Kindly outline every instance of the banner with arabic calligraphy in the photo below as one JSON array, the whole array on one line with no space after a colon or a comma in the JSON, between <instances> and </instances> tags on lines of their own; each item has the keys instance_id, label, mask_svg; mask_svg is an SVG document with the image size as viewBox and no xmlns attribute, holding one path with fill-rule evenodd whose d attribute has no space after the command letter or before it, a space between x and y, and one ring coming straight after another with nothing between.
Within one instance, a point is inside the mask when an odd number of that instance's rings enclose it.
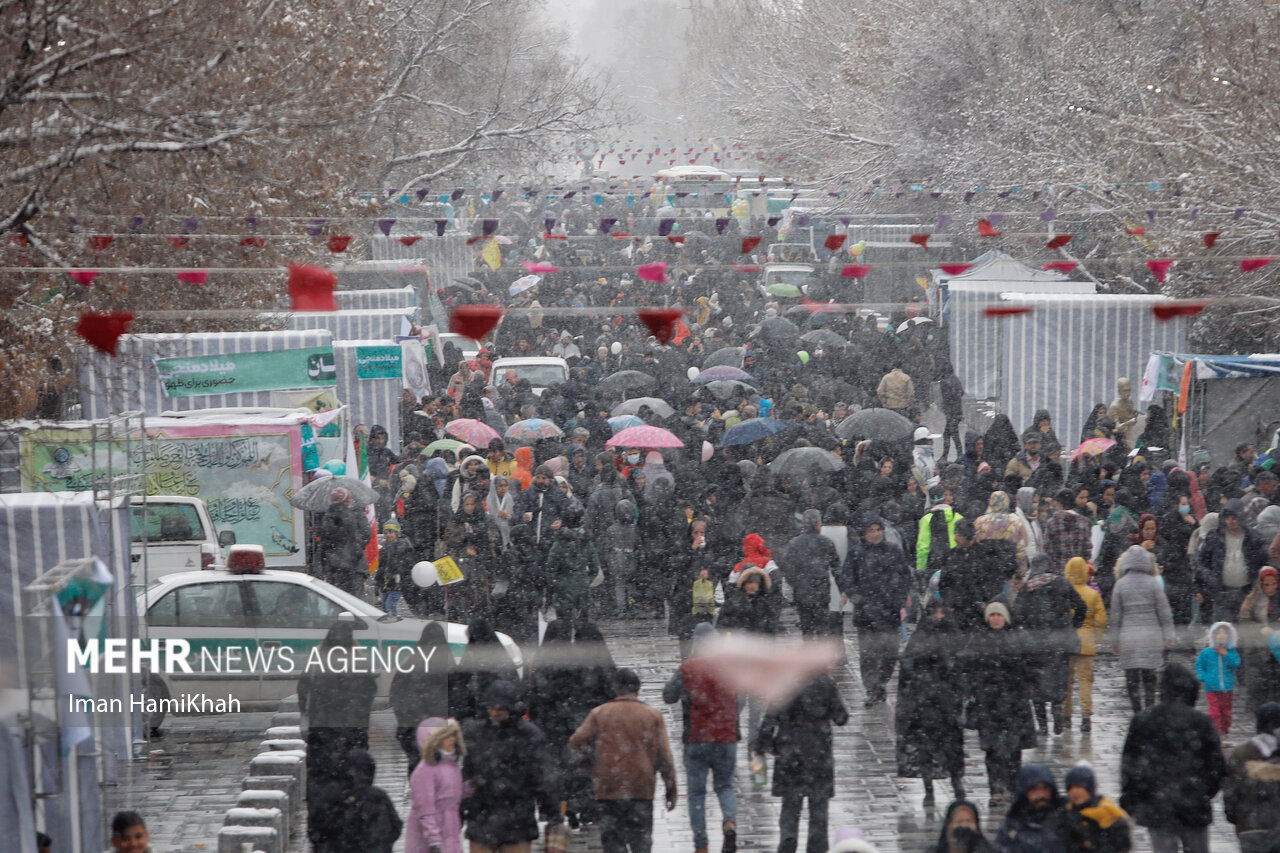
<instances>
[{"instance_id":1,"label":"banner with arabic calligraphy","mask_svg":"<svg viewBox=\"0 0 1280 853\"><path fill-rule=\"evenodd\" d=\"M158 358L154 360L166 397L177 397L308 388L335 385L337 376L332 346L259 352L252 352L176 358Z\"/></svg>"}]
</instances>

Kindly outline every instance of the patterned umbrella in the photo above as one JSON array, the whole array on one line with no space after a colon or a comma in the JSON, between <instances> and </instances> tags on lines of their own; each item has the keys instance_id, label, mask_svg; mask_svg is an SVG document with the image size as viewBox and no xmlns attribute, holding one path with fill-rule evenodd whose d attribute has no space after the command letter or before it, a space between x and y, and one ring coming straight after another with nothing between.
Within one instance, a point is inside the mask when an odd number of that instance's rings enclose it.
<instances>
[{"instance_id":1,"label":"patterned umbrella","mask_svg":"<svg viewBox=\"0 0 1280 853\"><path fill-rule=\"evenodd\" d=\"M626 428L645 425L645 422L637 416L628 414L609 418L607 422L615 434Z\"/></svg>"},{"instance_id":2,"label":"patterned umbrella","mask_svg":"<svg viewBox=\"0 0 1280 853\"><path fill-rule=\"evenodd\" d=\"M642 425L627 428L618 433L605 444L611 446L637 448L665 448L684 447L683 442L673 434L667 430L657 427Z\"/></svg>"},{"instance_id":3,"label":"patterned umbrella","mask_svg":"<svg viewBox=\"0 0 1280 853\"><path fill-rule=\"evenodd\" d=\"M1075 462L1084 456L1094 456L1099 455L1117 443L1112 439L1100 437L1094 437L1086 440L1079 445L1069 454L1068 458L1069 462Z\"/></svg>"},{"instance_id":4,"label":"patterned umbrella","mask_svg":"<svg viewBox=\"0 0 1280 853\"><path fill-rule=\"evenodd\" d=\"M492 427L480 420L467 418L451 420L446 425L446 431L477 448L487 448L489 443L492 439L501 438L501 434Z\"/></svg>"},{"instance_id":5,"label":"patterned umbrella","mask_svg":"<svg viewBox=\"0 0 1280 853\"><path fill-rule=\"evenodd\" d=\"M535 418L515 422L507 429L505 437L521 444L532 444L541 439L563 437L563 431L551 421Z\"/></svg>"},{"instance_id":6,"label":"patterned umbrella","mask_svg":"<svg viewBox=\"0 0 1280 853\"><path fill-rule=\"evenodd\" d=\"M450 451L455 452L464 442L454 439L439 439L429 443L423 450L421 454L428 457L439 451Z\"/></svg>"},{"instance_id":7,"label":"patterned umbrella","mask_svg":"<svg viewBox=\"0 0 1280 853\"><path fill-rule=\"evenodd\" d=\"M715 365L702 371L693 381L697 383L707 383L722 380L737 380L745 382L754 382L753 377L742 369L728 365Z\"/></svg>"},{"instance_id":8,"label":"patterned umbrella","mask_svg":"<svg viewBox=\"0 0 1280 853\"><path fill-rule=\"evenodd\" d=\"M326 511L330 505L330 495L335 489L342 488L349 490L354 506L368 506L378 499L378 493L358 479L346 476L335 476L315 480L299 489L289 501L293 506L306 511Z\"/></svg>"}]
</instances>

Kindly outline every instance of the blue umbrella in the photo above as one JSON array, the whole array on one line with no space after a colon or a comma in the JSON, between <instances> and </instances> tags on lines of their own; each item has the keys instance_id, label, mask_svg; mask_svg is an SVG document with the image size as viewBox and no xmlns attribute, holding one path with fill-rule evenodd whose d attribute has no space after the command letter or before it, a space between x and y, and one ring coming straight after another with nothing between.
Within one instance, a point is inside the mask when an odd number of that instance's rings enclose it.
<instances>
[{"instance_id":1,"label":"blue umbrella","mask_svg":"<svg viewBox=\"0 0 1280 853\"><path fill-rule=\"evenodd\" d=\"M751 418L734 425L726 430L719 444L720 447L746 445L797 426L795 422L787 421L771 418Z\"/></svg>"},{"instance_id":2,"label":"blue umbrella","mask_svg":"<svg viewBox=\"0 0 1280 853\"><path fill-rule=\"evenodd\" d=\"M612 430L615 434L624 429L635 426L641 426L646 423L636 415L625 414L609 418L607 422Z\"/></svg>"}]
</instances>

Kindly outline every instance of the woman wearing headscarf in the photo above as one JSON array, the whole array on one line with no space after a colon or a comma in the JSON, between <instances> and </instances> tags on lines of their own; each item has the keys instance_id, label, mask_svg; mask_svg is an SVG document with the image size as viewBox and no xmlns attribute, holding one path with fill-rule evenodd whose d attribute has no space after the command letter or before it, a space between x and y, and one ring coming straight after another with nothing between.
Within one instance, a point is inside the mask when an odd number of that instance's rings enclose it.
<instances>
[{"instance_id":1,"label":"woman wearing headscarf","mask_svg":"<svg viewBox=\"0 0 1280 853\"><path fill-rule=\"evenodd\" d=\"M504 550L509 546L511 523L514 513L514 497L510 490L510 483L507 477L501 476L495 476L491 478L485 507L487 514L501 536L500 547Z\"/></svg>"},{"instance_id":2,"label":"woman wearing headscarf","mask_svg":"<svg viewBox=\"0 0 1280 853\"><path fill-rule=\"evenodd\" d=\"M1028 563L1026 530L1011 511L1009 495L1003 491L993 491L990 496L986 513L975 520L974 527L976 541L996 540L1007 541L1014 544L1018 566L1017 578L1025 577Z\"/></svg>"},{"instance_id":3,"label":"woman wearing headscarf","mask_svg":"<svg viewBox=\"0 0 1280 853\"><path fill-rule=\"evenodd\" d=\"M926 853L996 853L996 848L983 836L978 808L974 803L958 798L949 805L941 825L939 840L936 845L927 849Z\"/></svg>"},{"instance_id":4,"label":"woman wearing headscarf","mask_svg":"<svg viewBox=\"0 0 1280 853\"><path fill-rule=\"evenodd\" d=\"M1098 421L1107 416L1107 407L1105 403L1099 403L1094 405L1086 419L1081 431L1080 438L1081 443L1095 437L1100 437L1098 430Z\"/></svg>"},{"instance_id":5,"label":"woman wearing headscarf","mask_svg":"<svg viewBox=\"0 0 1280 853\"><path fill-rule=\"evenodd\" d=\"M402 667L397 669L390 686L390 704L396 718L397 728L396 737L408 759L408 771L411 775L422 754L416 731L423 720L432 717L447 717L449 713L449 676L454 666L454 661L447 639L445 629L439 622L431 621L424 626L413 655L407 657Z\"/></svg>"},{"instance_id":6,"label":"woman wearing headscarf","mask_svg":"<svg viewBox=\"0 0 1280 853\"><path fill-rule=\"evenodd\" d=\"M962 708L961 698L965 692L959 676L955 651L957 636L947 608L936 598L928 604L901 657L895 719L897 776L922 779L925 793L924 806L934 805L933 780L950 778L956 799L964 798L963 779L964 762Z\"/></svg>"},{"instance_id":7,"label":"woman wearing headscarf","mask_svg":"<svg viewBox=\"0 0 1280 853\"><path fill-rule=\"evenodd\" d=\"M1108 610L1110 625L1115 634L1115 645L1121 667L1125 673L1126 687L1134 714L1155 703L1156 671L1164 665L1167 649L1173 645L1175 636L1169 603L1156 574L1154 555L1141 545L1130 545L1117 562L1115 573L1119 576L1113 589Z\"/></svg>"},{"instance_id":8,"label":"woman wearing headscarf","mask_svg":"<svg viewBox=\"0 0 1280 853\"><path fill-rule=\"evenodd\" d=\"M465 457L454 473L450 475L450 480L447 488L450 504L450 511L455 514L461 507L462 496L474 487L478 480L477 475L481 468L488 470L486 460L482 456L473 454Z\"/></svg>"},{"instance_id":9,"label":"woman wearing headscarf","mask_svg":"<svg viewBox=\"0 0 1280 853\"><path fill-rule=\"evenodd\" d=\"M1048 409L1038 409L1033 416L1030 429L1039 432L1042 437L1042 444L1046 449L1051 445L1061 445L1052 426L1052 419Z\"/></svg>"},{"instance_id":10,"label":"woman wearing headscarf","mask_svg":"<svg viewBox=\"0 0 1280 853\"><path fill-rule=\"evenodd\" d=\"M521 446L516 449L513 454L516 466L509 478L517 483L521 491L527 490L532 485L533 471L533 452L531 448L526 446Z\"/></svg>"},{"instance_id":11,"label":"woman wearing headscarf","mask_svg":"<svg viewBox=\"0 0 1280 853\"><path fill-rule=\"evenodd\" d=\"M1243 601L1239 615L1239 624L1245 649L1244 672L1248 712L1255 714L1267 702L1280 702L1280 661L1272 652L1274 635L1280 631L1280 574L1275 567L1265 566L1260 569L1253 588Z\"/></svg>"},{"instance_id":12,"label":"woman wearing headscarf","mask_svg":"<svg viewBox=\"0 0 1280 853\"><path fill-rule=\"evenodd\" d=\"M1175 626L1190 625L1194 611L1195 579L1194 565L1188 555L1188 546L1197 526L1186 488L1190 479L1184 471L1173 471L1169 476L1170 486L1157 519L1160 536L1156 551L1157 562L1162 568L1162 575Z\"/></svg>"},{"instance_id":13,"label":"woman wearing headscarf","mask_svg":"<svg viewBox=\"0 0 1280 853\"><path fill-rule=\"evenodd\" d=\"M1042 551L1041 542L1041 532L1037 515L1037 507L1035 501L1035 489L1031 487L1020 487L1016 494L1016 506L1013 512L1023 527L1026 537L1026 549L1028 562Z\"/></svg>"},{"instance_id":14,"label":"woman wearing headscarf","mask_svg":"<svg viewBox=\"0 0 1280 853\"><path fill-rule=\"evenodd\" d=\"M1007 415L999 414L994 417L991 425L983 436L984 446L984 457L996 472L1003 472L1009 461L1021 451L1022 446L1017 433Z\"/></svg>"},{"instance_id":15,"label":"woman wearing headscarf","mask_svg":"<svg viewBox=\"0 0 1280 853\"><path fill-rule=\"evenodd\" d=\"M1105 602L1110 601L1112 590L1119 575L1116 569L1116 565L1121 556L1133 543L1130 537L1138 531L1138 516L1128 507L1133 500L1131 495L1125 489L1117 489L1116 494L1116 504L1108 516L1104 525L1104 537L1095 562L1095 572L1094 579L1099 588Z\"/></svg>"},{"instance_id":16,"label":"woman wearing headscarf","mask_svg":"<svg viewBox=\"0 0 1280 853\"><path fill-rule=\"evenodd\" d=\"M486 613L491 604L491 577L498 554L497 545L501 536L484 511L478 495L469 491L462 496L460 506L451 519L445 532L446 553L455 560L466 579L456 587L450 603L465 620Z\"/></svg>"}]
</instances>

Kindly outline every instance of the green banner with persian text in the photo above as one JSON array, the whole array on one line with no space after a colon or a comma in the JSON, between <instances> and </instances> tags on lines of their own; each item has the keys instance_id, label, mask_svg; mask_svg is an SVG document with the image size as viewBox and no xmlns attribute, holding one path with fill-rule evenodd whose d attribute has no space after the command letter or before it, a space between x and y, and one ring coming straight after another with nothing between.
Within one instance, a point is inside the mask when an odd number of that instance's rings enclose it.
<instances>
[{"instance_id":1,"label":"green banner with persian text","mask_svg":"<svg viewBox=\"0 0 1280 853\"><path fill-rule=\"evenodd\" d=\"M336 385L336 366L331 346L309 348L174 358L159 358L154 361L167 397L178 397L309 388Z\"/></svg>"}]
</instances>

